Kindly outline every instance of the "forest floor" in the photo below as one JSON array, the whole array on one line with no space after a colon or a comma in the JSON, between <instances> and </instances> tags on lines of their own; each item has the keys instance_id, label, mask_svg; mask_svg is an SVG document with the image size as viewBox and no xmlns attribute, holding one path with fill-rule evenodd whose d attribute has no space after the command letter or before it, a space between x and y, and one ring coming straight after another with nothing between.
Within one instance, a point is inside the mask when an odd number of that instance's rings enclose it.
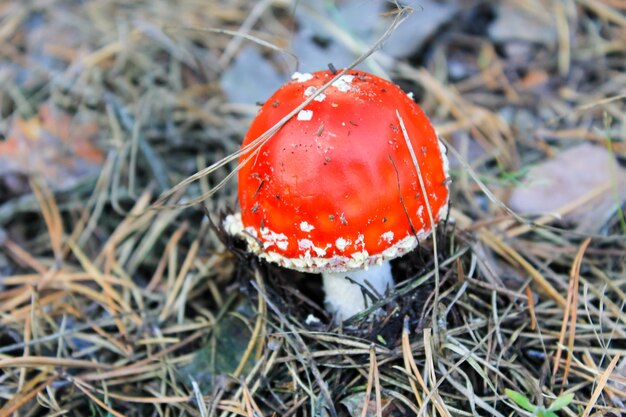
<instances>
[{"instance_id":1,"label":"forest floor","mask_svg":"<svg viewBox=\"0 0 626 417\"><path fill-rule=\"evenodd\" d=\"M383 1L193 0L112 1L108 0L0 1L0 416L438 416L621 416L626 408L626 77L626 4L621 0L407 1L413 12ZM361 57L366 58L357 68L391 79L414 97L448 144L452 180L449 218L437 227L435 253L432 239L392 264L397 286L377 302L384 314L373 321L359 316L338 327L324 310L320 276L289 271L259 261L221 231L220 218L237 209L236 179L221 184L237 162L218 163L236 152L259 105L294 72L347 67ZM152 207L159 196L212 163L220 166L170 197L164 207ZM435 293L435 265L440 284Z\"/></svg>"}]
</instances>

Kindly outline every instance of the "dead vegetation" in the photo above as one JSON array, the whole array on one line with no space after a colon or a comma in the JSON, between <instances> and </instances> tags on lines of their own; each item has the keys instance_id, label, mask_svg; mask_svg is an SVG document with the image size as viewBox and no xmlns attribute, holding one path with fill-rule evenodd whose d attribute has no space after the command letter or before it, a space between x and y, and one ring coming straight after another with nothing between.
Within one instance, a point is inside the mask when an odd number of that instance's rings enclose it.
<instances>
[{"instance_id":1,"label":"dead vegetation","mask_svg":"<svg viewBox=\"0 0 626 417\"><path fill-rule=\"evenodd\" d=\"M376 304L387 312L379 322L357 317L336 329L324 311L319 279L257 262L215 226L225 211L236 209L235 183L229 181L201 205L150 210L157 197L190 175L235 152L256 108L249 83L287 75L296 68L287 51L294 50L305 70L327 66L317 60L321 50L339 69L367 51L395 16L394 9L371 2L300 2L278 1L172 1L128 2L55 0L25 3L15 0L0 5L0 415L215 416L421 416L532 415L504 395L507 388L523 393L535 405L548 407L562 393L574 393L574 400L559 412L563 416L620 416L626 406L626 224L624 220L626 139L626 5L617 0L526 0L522 2L421 2L411 16L438 22L433 27L409 19L400 26L424 27L424 33L413 33L364 61L362 68L387 75L414 95L450 145L453 178L450 220L438 227L436 264L431 241L393 265L398 286ZM236 167L231 161L166 199L168 204L183 204L210 191ZM564 177L546 194L532 194L533 183ZM564 153L584 145L602 153L581 163L581 153ZM434 300L434 267L439 264L438 298Z\"/></svg>"}]
</instances>

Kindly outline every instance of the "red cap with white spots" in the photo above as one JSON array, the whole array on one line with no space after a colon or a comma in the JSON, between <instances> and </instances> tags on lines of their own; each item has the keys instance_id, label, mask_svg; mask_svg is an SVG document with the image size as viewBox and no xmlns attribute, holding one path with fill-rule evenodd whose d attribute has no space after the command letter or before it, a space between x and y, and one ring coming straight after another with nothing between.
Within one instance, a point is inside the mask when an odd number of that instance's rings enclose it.
<instances>
[{"instance_id":1,"label":"red cap with white spots","mask_svg":"<svg viewBox=\"0 0 626 417\"><path fill-rule=\"evenodd\" d=\"M339 78L328 70L307 74L297 73L267 100L252 123L242 146L246 146L273 126L329 80L336 78L334 83L285 124L260 148L259 153L240 169L238 174L240 213L226 217L225 226L230 233L242 236L247 240L249 249L268 261L293 269L309 272L338 272L365 268L402 255L414 249L420 241L430 234L432 227L425 201L427 197L435 224L446 215L449 195L447 185L447 162L445 151L427 117L408 95L393 83L361 71L350 71ZM424 196L418 174L402 131L398 114L402 119L418 163L426 191Z\"/></svg>"}]
</instances>

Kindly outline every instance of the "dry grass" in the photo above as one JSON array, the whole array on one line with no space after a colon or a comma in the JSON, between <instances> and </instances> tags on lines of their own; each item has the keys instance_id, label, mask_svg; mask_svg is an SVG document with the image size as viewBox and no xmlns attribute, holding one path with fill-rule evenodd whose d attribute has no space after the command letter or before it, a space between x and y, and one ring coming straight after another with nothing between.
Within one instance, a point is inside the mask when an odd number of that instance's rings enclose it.
<instances>
[{"instance_id":1,"label":"dry grass","mask_svg":"<svg viewBox=\"0 0 626 417\"><path fill-rule=\"evenodd\" d=\"M533 48L532 67L509 62L485 34L468 36L454 23L419 56L421 67L397 60L389 75L417 91L423 107L463 160L454 170L451 220L438 227L436 259L431 241L393 265L401 282L373 307L387 312L378 322L364 320L365 314L335 329L322 307L319 279L259 263L213 226L224 212L236 207L234 183L214 187L236 167L233 159L164 199L170 207L213 193L202 205L150 210L157 197L188 176L236 152L254 107L228 104L220 91L219 76L236 57L240 45L258 37L279 49L286 47L293 27L291 2L206 1L84 2L54 0L27 5L17 0L0 3L0 128L4 134L16 117L31 117L43 102L74 115L92 117L101 131L99 146L107 151L100 175L67 190L52 190L42 178L30 177L27 193L18 194L3 185L0 212L0 416L73 415L314 416L333 415L388 416L509 416L517 407L503 394L507 388L526 394L534 404L549 404L562 392L574 392L574 401L560 415L620 415L626 401L626 238L619 215L611 216L593 236L582 235L551 214L525 220L504 206L518 174L573 142L589 141L609 148L622 162L626 156L625 6L617 0L521 1L530 10L551 10L558 33L557 49ZM458 82L447 78L447 59L461 55L475 71ZM532 119L531 133L522 133L518 124L501 116L504 105ZM349 34L327 17L325 21L350 48L366 52ZM557 211L561 217L612 186L608 185ZM466 2L462 13L485 12L486 2ZM467 146L470 137L484 152L472 159ZM309 313L322 319L307 325ZM223 35L238 32L243 38Z\"/></svg>"}]
</instances>

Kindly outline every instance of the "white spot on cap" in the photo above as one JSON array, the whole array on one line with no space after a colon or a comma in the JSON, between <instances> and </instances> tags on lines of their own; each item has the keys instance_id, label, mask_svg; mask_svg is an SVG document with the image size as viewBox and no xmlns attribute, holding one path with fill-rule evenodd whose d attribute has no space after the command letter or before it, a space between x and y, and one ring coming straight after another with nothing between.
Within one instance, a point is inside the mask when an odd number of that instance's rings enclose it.
<instances>
[{"instance_id":1,"label":"white spot on cap","mask_svg":"<svg viewBox=\"0 0 626 417\"><path fill-rule=\"evenodd\" d=\"M332 85L334 87L341 92L347 92L351 90L353 88L351 84L355 76L351 75L343 75L334 81Z\"/></svg>"},{"instance_id":2,"label":"white spot on cap","mask_svg":"<svg viewBox=\"0 0 626 417\"><path fill-rule=\"evenodd\" d=\"M363 234L359 234L357 239L355 243L356 245L361 244L362 248L365 249L365 240L364 242L365 236Z\"/></svg>"},{"instance_id":3,"label":"white spot on cap","mask_svg":"<svg viewBox=\"0 0 626 417\"><path fill-rule=\"evenodd\" d=\"M414 93L412 92L408 92L407 95L412 101L414 98Z\"/></svg>"},{"instance_id":4,"label":"white spot on cap","mask_svg":"<svg viewBox=\"0 0 626 417\"><path fill-rule=\"evenodd\" d=\"M304 92L304 97L308 97L312 95L317 91L316 87L312 86L309 86ZM321 93L315 97L314 101L322 102L325 100L326 96L324 93Z\"/></svg>"},{"instance_id":5,"label":"white spot on cap","mask_svg":"<svg viewBox=\"0 0 626 417\"><path fill-rule=\"evenodd\" d=\"M298 240L298 245L300 250L306 250L314 248L312 247L314 246L312 241L308 239L300 239L302 240Z\"/></svg>"},{"instance_id":6,"label":"white spot on cap","mask_svg":"<svg viewBox=\"0 0 626 417\"><path fill-rule=\"evenodd\" d=\"M394 232L393 231L389 231L384 233L379 237L389 243L393 240L394 236Z\"/></svg>"},{"instance_id":7,"label":"white spot on cap","mask_svg":"<svg viewBox=\"0 0 626 417\"><path fill-rule=\"evenodd\" d=\"M314 226L305 221L304 221L300 223L300 230L302 230L304 232L309 232L313 230L314 228Z\"/></svg>"},{"instance_id":8,"label":"white spot on cap","mask_svg":"<svg viewBox=\"0 0 626 417\"><path fill-rule=\"evenodd\" d=\"M316 325L321 323L321 320L317 317L312 314L308 314L308 315L305 321L305 324L310 326L311 325Z\"/></svg>"},{"instance_id":9,"label":"white spot on cap","mask_svg":"<svg viewBox=\"0 0 626 417\"><path fill-rule=\"evenodd\" d=\"M241 222L241 218L240 213L236 213L239 215L229 215L223 220L223 225L226 231L230 235L236 235L240 233L243 228L243 226ZM253 230L253 237L257 237L256 230Z\"/></svg>"},{"instance_id":10,"label":"white spot on cap","mask_svg":"<svg viewBox=\"0 0 626 417\"><path fill-rule=\"evenodd\" d=\"M266 228L261 229L261 235L265 242L263 242L263 248L266 249L272 246L272 245L276 245L280 250L286 250L288 246L288 239L286 235L282 233L277 233L270 230Z\"/></svg>"},{"instance_id":11,"label":"white spot on cap","mask_svg":"<svg viewBox=\"0 0 626 417\"><path fill-rule=\"evenodd\" d=\"M306 252L304 256L305 258L309 258L310 256L310 251L313 250L318 257L324 257L326 254L326 250L322 248L316 247L311 240L307 239L300 239L299 241L298 239L298 244L299 250L303 251L307 251Z\"/></svg>"},{"instance_id":12,"label":"white spot on cap","mask_svg":"<svg viewBox=\"0 0 626 417\"><path fill-rule=\"evenodd\" d=\"M316 254L318 257L322 257L326 256L326 251L325 249L314 246L313 245L313 249Z\"/></svg>"},{"instance_id":13,"label":"white spot on cap","mask_svg":"<svg viewBox=\"0 0 626 417\"><path fill-rule=\"evenodd\" d=\"M311 80L314 76L310 73L305 73L295 72L291 77L291 79L297 82L305 82Z\"/></svg>"},{"instance_id":14,"label":"white spot on cap","mask_svg":"<svg viewBox=\"0 0 626 417\"><path fill-rule=\"evenodd\" d=\"M311 110L302 110L298 113L297 118L297 120L302 121L309 121L312 119L313 115L313 111Z\"/></svg>"},{"instance_id":15,"label":"white spot on cap","mask_svg":"<svg viewBox=\"0 0 626 417\"><path fill-rule=\"evenodd\" d=\"M369 255L369 253L365 250L361 251L363 252L356 252L351 255L352 259L357 262L362 264L366 264L365 268L366 270L368 265L367 265L366 261Z\"/></svg>"},{"instance_id":16,"label":"white spot on cap","mask_svg":"<svg viewBox=\"0 0 626 417\"><path fill-rule=\"evenodd\" d=\"M336 239L335 244L338 250L343 251L345 250L349 243L348 241L343 238L339 237L341 238Z\"/></svg>"}]
</instances>

